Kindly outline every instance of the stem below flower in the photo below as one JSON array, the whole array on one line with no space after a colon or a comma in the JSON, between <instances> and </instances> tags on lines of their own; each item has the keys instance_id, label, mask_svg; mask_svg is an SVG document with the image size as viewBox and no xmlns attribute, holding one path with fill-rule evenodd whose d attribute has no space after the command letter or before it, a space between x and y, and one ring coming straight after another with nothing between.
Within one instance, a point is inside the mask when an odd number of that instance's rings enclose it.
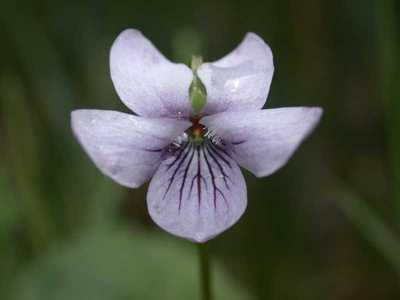
<instances>
[{"instance_id":1,"label":"stem below flower","mask_svg":"<svg viewBox=\"0 0 400 300\"><path fill-rule=\"evenodd\" d=\"M201 299L204 300L212 300L211 289L211 281L210 262L208 252L208 247L206 243L199 243L198 246L199 262L200 266L199 270L200 270L201 294Z\"/></svg>"}]
</instances>

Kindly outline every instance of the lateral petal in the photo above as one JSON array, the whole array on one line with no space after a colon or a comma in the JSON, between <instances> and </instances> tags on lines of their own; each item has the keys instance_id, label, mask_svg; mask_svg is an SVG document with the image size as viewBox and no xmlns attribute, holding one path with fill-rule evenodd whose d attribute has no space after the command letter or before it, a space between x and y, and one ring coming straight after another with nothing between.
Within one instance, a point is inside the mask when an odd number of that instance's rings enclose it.
<instances>
[{"instance_id":1,"label":"lateral petal","mask_svg":"<svg viewBox=\"0 0 400 300\"><path fill-rule=\"evenodd\" d=\"M178 136L182 134L190 126L189 122L172 119L149 119L114 111L102 110L74 110L71 115L71 121L72 129L79 142L98 168L105 174L120 184L129 187L135 188L141 185L151 177L159 165L165 148Z\"/></svg>"},{"instance_id":2,"label":"lateral petal","mask_svg":"<svg viewBox=\"0 0 400 300\"><path fill-rule=\"evenodd\" d=\"M230 150L233 157L241 166L247 169L258 177L262 177L270 175L286 164L289 159L305 138L310 134L317 124L322 114L322 109L318 107L292 107L288 108L281 108L242 112L226 112L206 117L201 120L202 124L208 127L210 131L221 138L227 145Z\"/></svg>"}]
</instances>

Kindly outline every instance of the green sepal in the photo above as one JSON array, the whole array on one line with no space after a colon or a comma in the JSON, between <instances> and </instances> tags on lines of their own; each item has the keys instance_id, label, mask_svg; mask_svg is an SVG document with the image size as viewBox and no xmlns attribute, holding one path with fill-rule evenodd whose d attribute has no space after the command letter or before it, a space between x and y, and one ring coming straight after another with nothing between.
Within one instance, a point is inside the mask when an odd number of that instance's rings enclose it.
<instances>
[{"instance_id":1,"label":"green sepal","mask_svg":"<svg viewBox=\"0 0 400 300\"><path fill-rule=\"evenodd\" d=\"M207 102L207 94L206 89L204 85L201 81L197 74L197 70L200 66L202 63L202 58L198 56L193 56L192 59L191 64L191 68L193 72L193 79L191 84L189 90L190 101L192 106L193 111L195 114L199 114L202 110Z\"/></svg>"}]
</instances>

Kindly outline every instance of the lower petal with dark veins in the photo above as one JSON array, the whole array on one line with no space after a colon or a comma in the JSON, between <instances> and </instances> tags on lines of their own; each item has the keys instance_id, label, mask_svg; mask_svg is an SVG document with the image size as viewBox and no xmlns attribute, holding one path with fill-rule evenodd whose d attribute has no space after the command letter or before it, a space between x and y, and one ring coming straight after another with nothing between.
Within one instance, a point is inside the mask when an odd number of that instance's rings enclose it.
<instances>
[{"instance_id":1,"label":"lower petal with dark veins","mask_svg":"<svg viewBox=\"0 0 400 300\"><path fill-rule=\"evenodd\" d=\"M150 184L147 196L147 201L149 212L153 220L163 229L175 235L197 242L204 242L224 231L236 223L245 210L247 203L247 194L246 185L240 169L237 164L231 157L228 151L218 145L214 145L210 140L200 144L188 141L181 145L179 149L161 163Z\"/></svg>"}]
</instances>

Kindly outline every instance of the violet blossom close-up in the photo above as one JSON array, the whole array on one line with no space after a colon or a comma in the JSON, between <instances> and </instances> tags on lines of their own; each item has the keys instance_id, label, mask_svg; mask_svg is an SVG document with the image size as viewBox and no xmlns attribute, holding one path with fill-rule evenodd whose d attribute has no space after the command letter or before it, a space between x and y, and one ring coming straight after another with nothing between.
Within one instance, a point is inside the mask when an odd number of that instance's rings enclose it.
<instances>
[{"instance_id":1,"label":"violet blossom close-up","mask_svg":"<svg viewBox=\"0 0 400 300\"><path fill-rule=\"evenodd\" d=\"M305 300L353 300L400 299L400 87L400 1L302 1L282 0L260 1L119 1L18 0L2 2L0 13L1 51L0 91L0 300L256 300L296 299Z\"/></svg>"},{"instance_id":2,"label":"violet blossom close-up","mask_svg":"<svg viewBox=\"0 0 400 300\"><path fill-rule=\"evenodd\" d=\"M316 126L322 114L322 109L318 107L295 107L263 109L268 95L274 71L273 57L270 47L255 33L247 33L242 42L231 52L219 60L203 63L201 58L194 57L191 67L168 61L141 32L128 28L118 36L111 48L110 57L111 78L117 93L122 101L135 115L110 110L82 109L72 111L71 122L73 131L79 142L100 171L121 185L131 188L137 188L150 180L147 195L147 204L149 213L154 222L169 233L197 242L204 242L216 236L235 224L246 210L247 202L247 188L240 166L258 177L269 176L285 165L298 147Z\"/></svg>"}]
</instances>

